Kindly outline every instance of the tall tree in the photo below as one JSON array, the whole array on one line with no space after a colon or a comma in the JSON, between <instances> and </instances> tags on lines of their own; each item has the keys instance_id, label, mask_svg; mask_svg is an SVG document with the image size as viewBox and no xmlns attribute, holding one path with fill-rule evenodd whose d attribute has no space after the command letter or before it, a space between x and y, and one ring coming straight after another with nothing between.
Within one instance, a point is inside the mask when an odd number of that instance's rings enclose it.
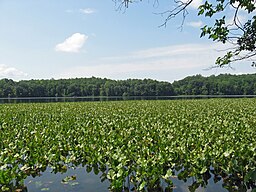
<instances>
[{"instance_id":1,"label":"tall tree","mask_svg":"<svg viewBox=\"0 0 256 192\"><path fill-rule=\"evenodd\" d=\"M216 60L216 64L221 67L228 65L233 62L241 60L245 60L250 59L252 63L252 66L256 67L255 59L256 53L256 17L255 12L256 8L256 4L255 0L214 0L216 1L205 0L198 8L198 15L201 15L210 20L214 24L206 25L201 28L201 37L205 36L214 41L220 42L224 44L229 43L231 46L223 57L218 57ZM166 19L163 25L166 25L170 19L172 19L179 15L183 15L183 23L188 13L188 8L193 2L198 0L174 0L174 7L169 9L162 14L166 14ZM137 1L135 0L114 0L117 4L118 2L121 8L123 6L127 8L129 4ZM233 17L231 19L226 17L227 12L232 13ZM241 11L247 15L241 19L240 15ZM154 0L154 2L161 3L160 0ZM173 5L170 4L170 7L172 7Z\"/></svg>"}]
</instances>

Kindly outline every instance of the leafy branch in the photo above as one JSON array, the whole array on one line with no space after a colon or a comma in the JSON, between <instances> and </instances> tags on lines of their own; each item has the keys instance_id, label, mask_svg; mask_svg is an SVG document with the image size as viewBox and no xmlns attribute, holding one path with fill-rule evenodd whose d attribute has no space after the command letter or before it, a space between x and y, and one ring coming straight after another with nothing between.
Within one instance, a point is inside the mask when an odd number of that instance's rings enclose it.
<instances>
[{"instance_id":1,"label":"leafy branch","mask_svg":"<svg viewBox=\"0 0 256 192\"><path fill-rule=\"evenodd\" d=\"M223 44L229 44L233 46L232 50L227 52L223 57L218 57L215 63L221 67L237 61L249 60L255 64L256 48L256 16L252 14L256 12L256 5L255 0L217 0L211 2L207 0L203 4L198 7L198 16L203 16L215 21L213 25L206 25L201 28L201 33L200 37L207 37L213 41L220 42ZM183 1L185 0L174 0L175 7L164 12L160 15L166 15L166 18L164 22L161 26L166 26L169 21L179 15L182 15L182 19L181 28L184 24L188 12L187 8L192 4L193 0ZM120 5L122 9L123 5L127 9L129 4L138 1L130 0L112 0ZM243 21L239 18L239 14L241 10L246 13L246 17L247 21ZM226 18L226 11L233 11L233 17L231 20ZM159 0L155 0L155 2L159 3Z\"/></svg>"}]
</instances>

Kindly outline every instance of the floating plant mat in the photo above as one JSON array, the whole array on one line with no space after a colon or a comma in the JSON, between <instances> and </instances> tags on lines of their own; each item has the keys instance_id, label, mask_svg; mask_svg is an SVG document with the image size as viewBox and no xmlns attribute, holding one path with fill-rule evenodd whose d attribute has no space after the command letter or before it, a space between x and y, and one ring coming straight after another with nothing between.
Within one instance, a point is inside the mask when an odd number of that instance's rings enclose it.
<instances>
[{"instance_id":1,"label":"floating plant mat","mask_svg":"<svg viewBox=\"0 0 256 192\"><path fill-rule=\"evenodd\" d=\"M110 182L109 190L121 191L125 190L148 191L159 191L161 186L166 191L175 191L175 179L186 180L193 179L189 190L193 191L200 187L206 187L210 177L215 183L223 179L223 186L230 191L249 191L255 189L256 171L256 99L216 99L198 100L132 101L60 103L2 104L0 110L0 190L5 191L13 191L17 188L21 188L30 183L23 183L27 176L36 177L50 168L55 173L65 173L71 167L81 166L86 167L87 172L94 172L102 181L106 180Z\"/></svg>"}]
</instances>

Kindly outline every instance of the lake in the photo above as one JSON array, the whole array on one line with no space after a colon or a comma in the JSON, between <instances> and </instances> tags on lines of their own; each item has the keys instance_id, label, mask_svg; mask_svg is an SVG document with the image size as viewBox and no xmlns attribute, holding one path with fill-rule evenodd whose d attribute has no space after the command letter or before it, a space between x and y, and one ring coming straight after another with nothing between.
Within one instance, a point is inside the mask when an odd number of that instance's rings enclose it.
<instances>
[{"instance_id":1,"label":"lake","mask_svg":"<svg viewBox=\"0 0 256 192\"><path fill-rule=\"evenodd\" d=\"M23 192L46 191L109 191L109 187L132 189L134 184L139 189L147 189L148 185L155 189L147 191L172 191L176 192L195 191L204 191L208 192L215 191L252 191L255 187L255 149L256 139L252 136L255 131L256 99L203 99L196 97L200 99L185 100L161 98L164 100L140 99L143 101L76 102L38 103L33 100L28 103L14 105L10 104L3 104L0 108L0 145L1 149L0 158L0 186L15 185L16 181L24 181L25 186ZM102 175L108 178L101 182ZM72 165L77 169L66 168ZM73 99L85 99L83 98L69 98ZM56 172L52 173L50 167ZM85 168L79 165L88 166ZM242 173L246 177L241 177Z\"/></svg>"},{"instance_id":2,"label":"lake","mask_svg":"<svg viewBox=\"0 0 256 192\"><path fill-rule=\"evenodd\" d=\"M255 98L256 96L256 95L186 95L188 96L185 95L181 96L157 96L159 97L153 96L127 96L125 97L119 96L105 97L107 96L102 97L94 96L96 97L91 96L85 97L39 97L19 98L0 98L0 104L7 103L35 103L56 102L76 102L97 101L112 101L133 100L170 100L191 99L200 99L221 98Z\"/></svg>"}]
</instances>

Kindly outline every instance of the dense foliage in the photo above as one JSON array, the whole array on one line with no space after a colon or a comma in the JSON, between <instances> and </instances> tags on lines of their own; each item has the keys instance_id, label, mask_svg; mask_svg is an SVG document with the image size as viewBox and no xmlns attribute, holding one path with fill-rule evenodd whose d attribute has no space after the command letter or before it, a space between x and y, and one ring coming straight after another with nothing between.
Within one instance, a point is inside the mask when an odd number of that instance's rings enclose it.
<instances>
[{"instance_id":1,"label":"dense foliage","mask_svg":"<svg viewBox=\"0 0 256 192\"><path fill-rule=\"evenodd\" d=\"M49 80L29 80L16 82L10 79L4 79L0 80L0 98L15 97L56 97L91 96L162 96L185 95L251 95L256 94L256 74L240 75L232 75L227 74L223 75L206 77L199 75L187 77L182 80L176 81L172 84L167 82L161 82L154 80L146 79L142 80L132 79L115 81L115 80L96 78L95 77L89 78L64 79L56 80L53 79Z\"/></svg>"},{"instance_id":2,"label":"dense foliage","mask_svg":"<svg viewBox=\"0 0 256 192\"><path fill-rule=\"evenodd\" d=\"M189 190L194 191L199 185L205 186L211 176L217 182L223 178L223 186L231 191L245 191L256 186L256 139L255 135L256 129L256 99L213 99L211 100L185 100L163 101L133 101L111 102L63 103L31 104L9 104L1 105L0 112L0 191L9 190L16 187L20 188L23 179L30 175L36 176L48 167L52 168L54 172L65 172L69 166L85 165L88 172L93 171L103 179L108 179L111 183L111 188L120 191L126 187L135 188L139 191L148 190L158 191L164 181L166 191L172 191L172 177L176 175L180 179L195 178Z\"/></svg>"},{"instance_id":3,"label":"dense foliage","mask_svg":"<svg viewBox=\"0 0 256 192\"><path fill-rule=\"evenodd\" d=\"M179 81L175 81L172 85L174 89L174 93L177 95L256 95L256 74L240 75L232 75L224 74L226 75L212 76L208 77L204 77L200 75L193 76L184 78L184 79Z\"/></svg>"},{"instance_id":4,"label":"dense foliage","mask_svg":"<svg viewBox=\"0 0 256 192\"><path fill-rule=\"evenodd\" d=\"M0 80L0 97L61 97L70 96L68 97L77 96L161 96L174 95L173 90L171 84L167 82L161 82L154 80L147 79L141 80L134 79L122 80L117 81L104 78L104 79L92 77L93 78L85 78L67 79L53 80L55 79L47 80L32 80L15 82L14 80L4 79Z\"/></svg>"}]
</instances>

